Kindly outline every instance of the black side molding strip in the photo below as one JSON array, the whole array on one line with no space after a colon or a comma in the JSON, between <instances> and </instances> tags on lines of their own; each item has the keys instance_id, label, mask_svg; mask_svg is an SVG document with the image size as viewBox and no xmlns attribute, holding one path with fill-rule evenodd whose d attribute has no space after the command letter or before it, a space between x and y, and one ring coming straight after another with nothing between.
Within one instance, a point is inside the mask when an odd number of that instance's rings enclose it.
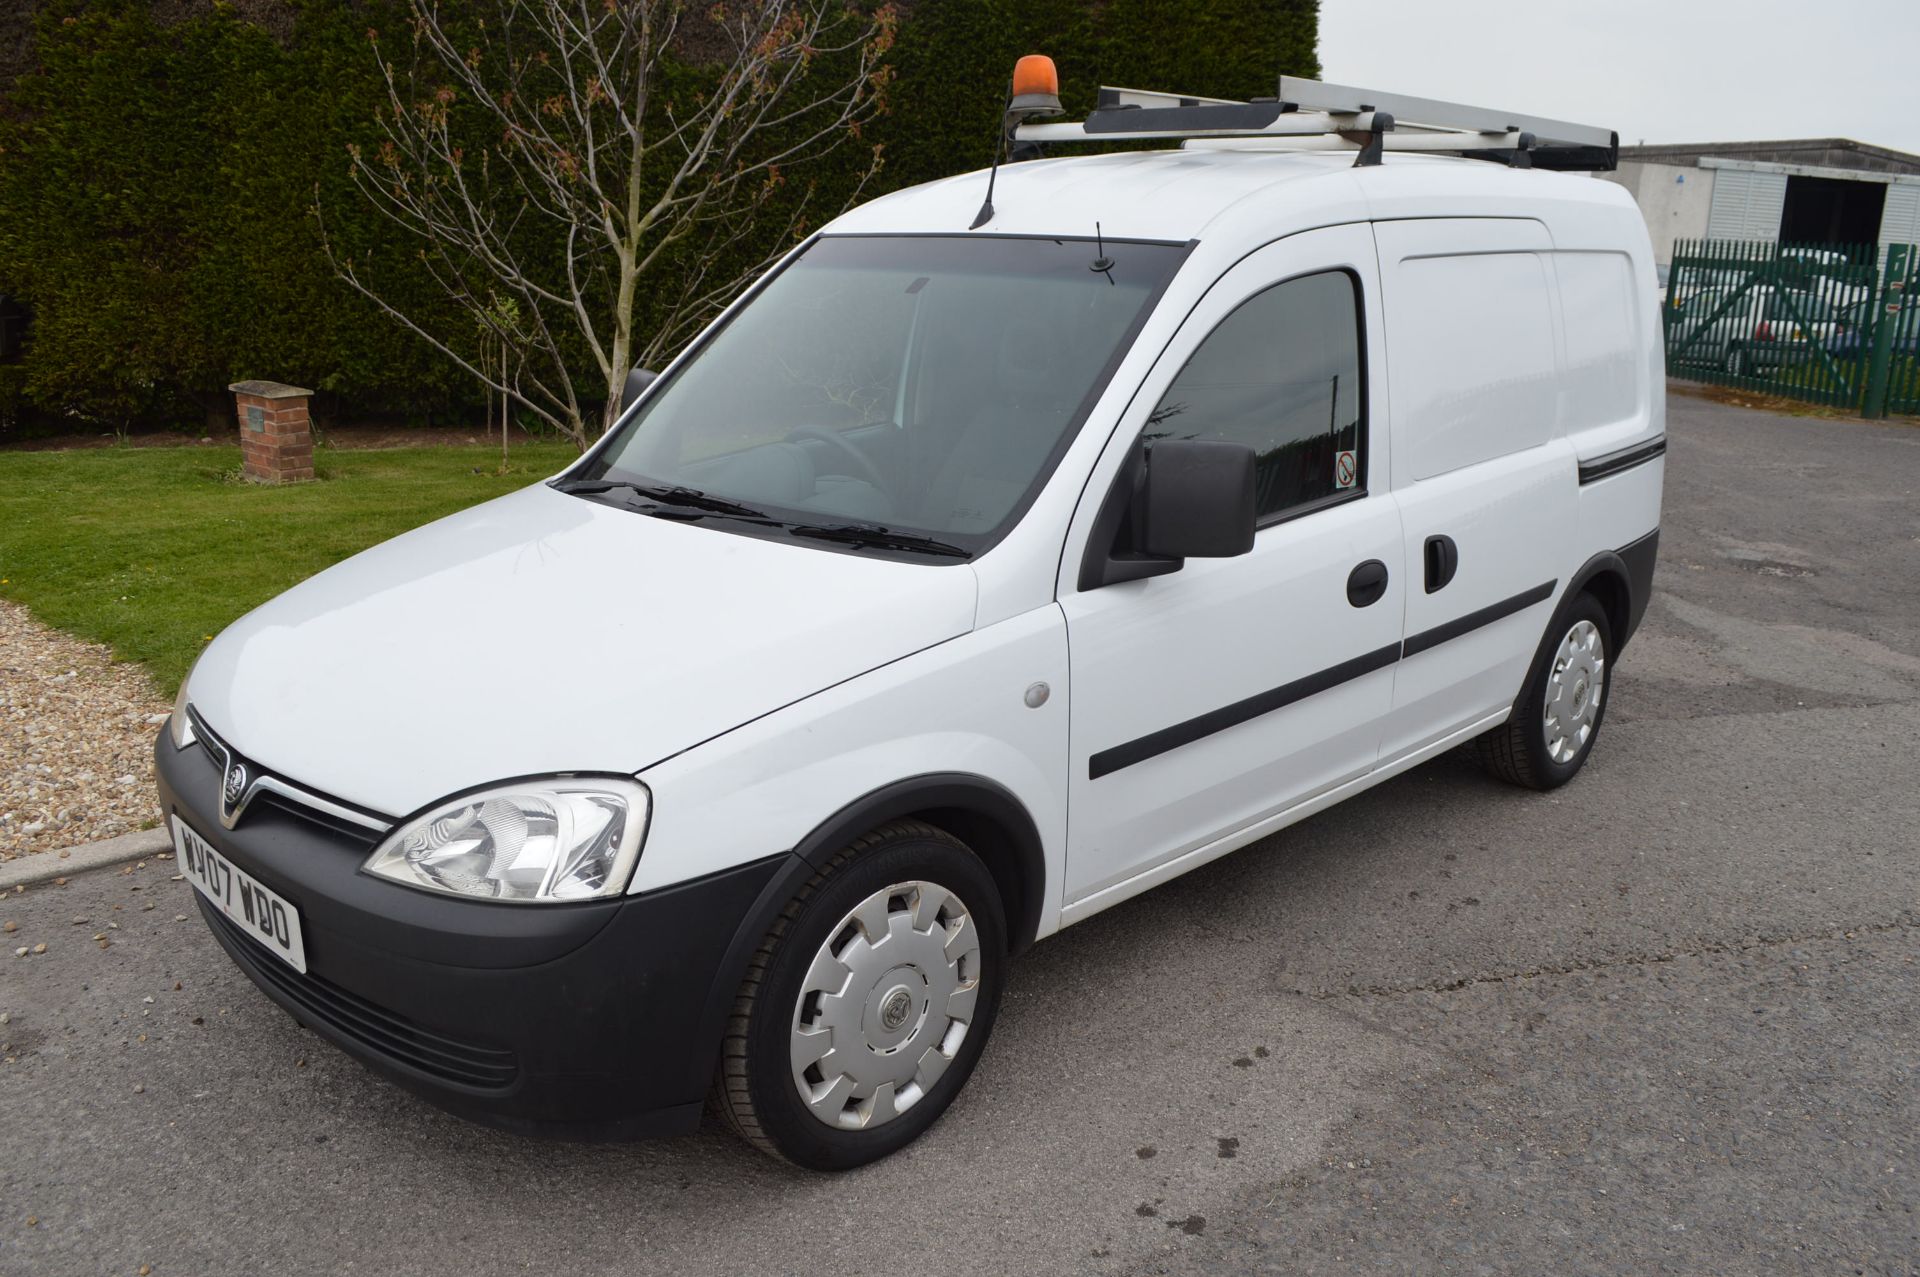
<instances>
[{"instance_id":1,"label":"black side molding strip","mask_svg":"<svg viewBox=\"0 0 1920 1277\"><path fill-rule=\"evenodd\" d=\"M1589 460L1579 462L1578 482L1584 485L1645 463L1664 454L1667 449L1667 438L1663 435L1658 438Z\"/></svg>"},{"instance_id":2,"label":"black side molding strip","mask_svg":"<svg viewBox=\"0 0 1920 1277\"><path fill-rule=\"evenodd\" d=\"M1395 663L1399 658L1400 644L1393 644L1201 715L1092 755L1089 761L1089 778L1095 779L1171 751Z\"/></svg>"},{"instance_id":3,"label":"black side molding strip","mask_svg":"<svg viewBox=\"0 0 1920 1277\"><path fill-rule=\"evenodd\" d=\"M1402 647L1402 659L1413 656L1511 615L1552 597L1558 583L1556 579L1407 638Z\"/></svg>"},{"instance_id":4,"label":"black side molding strip","mask_svg":"<svg viewBox=\"0 0 1920 1277\"><path fill-rule=\"evenodd\" d=\"M1552 598L1558 583L1556 579L1421 633L1280 686L1091 755L1089 762L1089 778L1095 780L1256 718L1388 666Z\"/></svg>"}]
</instances>

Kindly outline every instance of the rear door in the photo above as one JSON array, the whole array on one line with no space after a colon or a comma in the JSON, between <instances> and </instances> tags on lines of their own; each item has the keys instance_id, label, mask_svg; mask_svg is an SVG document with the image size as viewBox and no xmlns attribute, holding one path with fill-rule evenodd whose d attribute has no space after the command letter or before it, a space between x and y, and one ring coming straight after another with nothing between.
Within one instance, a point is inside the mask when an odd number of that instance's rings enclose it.
<instances>
[{"instance_id":1,"label":"rear door","mask_svg":"<svg viewBox=\"0 0 1920 1277\"><path fill-rule=\"evenodd\" d=\"M1388 760L1480 725L1512 704L1540 640L1578 539L1577 466L1558 423L1559 327L1549 232L1536 220L1483 218L1403 220L1376 224L1387 329L1394 487L1404 525L1407 574L1405 641L1381 755Z\"/></svg>"}]
</instances>

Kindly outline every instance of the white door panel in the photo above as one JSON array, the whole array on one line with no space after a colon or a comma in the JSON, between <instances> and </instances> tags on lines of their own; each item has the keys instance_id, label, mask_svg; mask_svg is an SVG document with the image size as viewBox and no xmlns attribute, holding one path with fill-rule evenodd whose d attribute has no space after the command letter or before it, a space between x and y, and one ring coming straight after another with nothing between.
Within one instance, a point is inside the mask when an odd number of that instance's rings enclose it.
<instances>
[{"instance_id":1,"label":"white door panel","mask_svg":"<svg viewBox=\"0 0 1920 1277\"><path fill-rule=\"evenodd\" d=\"M1068 539L1060 598L1066 616L1073 676L1067 901L1085 899L1230 832L1369 771L1377 758L1382 720L1390 708L1404 605L1403 531L1387 481L1388 447L1351 392L1380 358L1377 266L1371 229L1363 224L1322 229L1284 239L1245 258L1207 292L1149 374L1101 460ZM1321 420L1356 421L1363 436L1358 485L1260 529L1251 553L1228 559L1190 560L1172 574L1081 590L1077 579L1097 509L1178 375L1180 412L1153 425L1207 438L1212 415L1299 411L1291 388L1268 396L1268 385L1306 386L1282 372L1241 382L1184 372L1206 337L1224 335L1193 368L1219 374L1222 351L1260 326L1222 329L1222 323L1245 303L1248 316L1276 284L1342 271L1357 284L1360 364L1324 394ZM1261 493L1281 493L1301 475L1314 482L1331 453L1268 451L1272 481ZM1369 559L1387 565L1387 585L1376 602L1355 607L1346 596L1349 575ZM1311 339L1282 346L1275 362L1288 363Z\"/></svg>"},{"instance_id":2,"label":"white door panel","mask_svg":"<svg viewBox=\"0 0 1920 1277\"><path fill-rule=\"evenodd\" d=\"M1391 702L1401 609L1397 582L1379 603L1357 610L1345 598L1345 580L1356 565L1374 558L1388 563L1396 583L1402 533L1388 497L1371 497L1262 531L1251 554L1235 559L1190 561L1179 573L1079 594L1067 614L1075 679L1069 897L1103 889L1156 863L1370 769L1377 754L1381 721ZM1344 667L1373 668L1317 691Z\"/></svg>"},{"instance_id":3,"label":"white door panel","mask_svg":"<svg viewBox=\"0 0 1920 1277\"><path fill-rule=\"evenodd\" d=\"M1405 656L1397 672L1394 706L1381 742L1383 758L1416 749L1513 702L1558 594L1558 560L1547 548L1562 539L1550 511L1566 504L1572 483L1564 448L1550 445L1470 467L1402 492L1399 499L1406 531L1409 577ZM1425 539L1435 534L1451 537L1459 549L1454 579L1430 595L1424 588ZM1569 527L1577 521L1577 511L1567 507L1557 518Z\"/></svg>"},{"instance_id":4,"label":"white door panel","mask_svg":"<svg viewBox=\"0 0 1920 1277\"><path fill-rule=\"evenodd\" d=\"M1558 321L1548 234L1539 223L1522 219L1423 219L1377 224L1384 303L1391 346L1387 375L1391 387L1395 485L1407 542L1406 649L1382 743L1383 758L1420 747L1513 702L1538 644L1578 535L1576 461L1557 421ZM1430 574L1430 539L1447 539L1432 554L1452 559L1451 578Z\"/></svg>"}]
</instances>

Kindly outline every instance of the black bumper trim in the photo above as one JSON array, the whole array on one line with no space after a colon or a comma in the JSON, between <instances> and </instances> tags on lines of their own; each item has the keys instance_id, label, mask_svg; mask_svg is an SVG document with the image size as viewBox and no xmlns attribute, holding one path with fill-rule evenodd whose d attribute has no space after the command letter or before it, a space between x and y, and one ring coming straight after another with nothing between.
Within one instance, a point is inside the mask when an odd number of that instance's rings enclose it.
<instances>
[{"instance_id":1,"label":"black bumper trim","mask_svg":"<svg viewBox=\"0 0 1920 1277\"><path fill-rule=\"evenodd\" d=\"M510 1088L520 1071L513 1052L465 1042L434 1032L316 976L301 974L269 954L200 898L200 912L227 953L246 974L302 1022L324 1027L399 1067L409 1068L428 1081L441 1081L479 1091L501 1091Z\"/></svg>"},{"instance_id":2,"label":"black bumper trim","mask_svg":"<svg viewBox=\"0 0 1920 1277\"><path fill-rule=\"evenodd\" d=\"M529 907L439 897L359 872L367 851L331 829L260 803L231 831L214 818L220 774L200 750L175 750L163 732L155 747L156 776L162 807L300 912L309 971L302 976L209 917L209 929L242 972L299 1022L394 1083L471 1121L519 1132L572 1139L612 1140L686 1131L697 1126L741 973L732 964L742 930L764 936L763 897L795 856L779 854L643 894L575 904Z\"/></svg>"},{"instance_id":3,"label":"black bumper trim","mask_svg":"<svg viewBox=\"0 0 1920 1277\"><path fill-rule=\"evenodd\" d=\"M1658 438L1578 463L1578 482L1582 486L1649 462L1665 453L1667 449L1667 437L1661 434Z\"/></svg>"},{"instance_id":4,"label":"black bumper trim","mask_svg":"<svg viewBox=\"0 0 1920 1277\"><path fill-rule=\"evenodd\" d=\"M1661 530L1656 526L1653 530L1618 550L1619 557L1626 570L1628 589L1628 613L1623 632L1615 637L1616 652L1623 647L1637 629L1644 615L1651 597Z\"/></svg>"}]
</instances>

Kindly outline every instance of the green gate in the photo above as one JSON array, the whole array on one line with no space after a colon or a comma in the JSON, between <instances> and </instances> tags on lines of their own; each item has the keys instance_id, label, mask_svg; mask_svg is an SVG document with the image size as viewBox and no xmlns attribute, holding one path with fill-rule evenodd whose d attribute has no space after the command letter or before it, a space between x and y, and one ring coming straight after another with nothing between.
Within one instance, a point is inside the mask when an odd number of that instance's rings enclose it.
<instances>
[{"instance_id":1,"label":"green gate","mask_svg":"<svg viewBox=\"0 0 1920 1277\"><path fill-rule=\"evenodd\" d=\"M1870 375L1864 416L1883 416L1889 413L1920 414L1920 295L1920 251L1906 244L1890 248L1878 308L1874 371Z\"/></svg>"},{"instance_id":2,"label":"green gate","mask_svg":"<svg viewBox=\"0 0 1920 1277\"><path fill-rule=\"evenodd\" d=\"M1735 241L1678 241L1662 310L1670 375L1858 410L1864 402L1881 290L1877 245L1800 245Z\"/></svg>"}]
</instances>

